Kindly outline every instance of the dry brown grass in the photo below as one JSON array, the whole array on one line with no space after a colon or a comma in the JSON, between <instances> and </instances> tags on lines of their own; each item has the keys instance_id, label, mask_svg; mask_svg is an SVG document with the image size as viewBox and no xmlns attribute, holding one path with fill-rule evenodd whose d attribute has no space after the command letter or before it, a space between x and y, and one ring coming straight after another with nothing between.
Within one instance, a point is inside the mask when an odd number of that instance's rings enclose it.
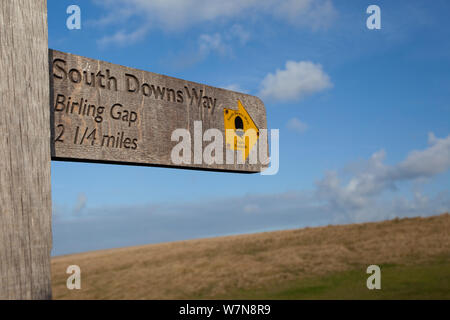
<instances>
[{"instance_id":1,"label":"dry brown grass","mask_svg":"<svg viewBox=\"0 0 450 320\"><path fill-rule=\"evenodd\" d=\"M383 222L312 228L177 242L92 252L52 258L53 292L55 299L158 299L210 297L217 297L233 290L259 288L269 285L275 285L313 276L319 276L373 264L410 264L425 263L431 259L440 256L450 256L450 215L446 214L425 218L397 219ZM79 265L82 272L82 290L69 291L66 287L66 280L68 276L65 272L67 265Z\"/></svg>"}]
</instances>

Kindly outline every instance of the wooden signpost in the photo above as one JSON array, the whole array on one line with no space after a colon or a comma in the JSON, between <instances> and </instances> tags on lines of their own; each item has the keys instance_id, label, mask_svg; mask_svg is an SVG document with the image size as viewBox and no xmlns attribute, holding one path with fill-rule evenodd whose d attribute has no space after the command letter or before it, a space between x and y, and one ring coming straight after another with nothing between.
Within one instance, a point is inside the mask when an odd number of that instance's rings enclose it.
<instances>
[{"instance_id":1,"label":"wooden signpost","mask_svg":"<svg viewBox=\"0 0 450 320\"><path fill-rule=\"evenodd\" d=\"M51 227L50 128L48 60L47 15L46 0L9 0L0 2L0 91L0 212L0 299L51 299L50 255L52 238Z\"/></svg>"},{"instance_id":2,"label":"wooden signpost","mask_svg":"<svg viewBox=\"0 0 450 320\"><path fill-rule=\"evenodd\" d=\"M52 244L50 165L51 160L109 163L237 172L258 172L263 171L268 158L267 135L263 134L267 126L264 104L257 97L104 62L48 49L47 12L46 0L9 0L0 2L0 86L1 92L0 111L0 299L51 299L50 253Z\"/></svg>"}]
</instances>

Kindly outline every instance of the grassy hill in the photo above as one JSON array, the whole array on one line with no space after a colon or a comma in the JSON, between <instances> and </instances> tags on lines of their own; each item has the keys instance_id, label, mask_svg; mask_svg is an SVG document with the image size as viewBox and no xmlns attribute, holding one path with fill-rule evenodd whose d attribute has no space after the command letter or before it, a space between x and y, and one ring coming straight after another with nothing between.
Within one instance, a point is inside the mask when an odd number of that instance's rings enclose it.
<instances>
[{"instance_id":1,"label":"grassy hill","mask_svg":"<svg viewBox=\"0 0 450 320\"><path fill-rule=\"evenodd\" d=\"M280 299L450 299L450 214L423 218L396 219L382 222L322 227L185 241L108 250L56 257L52 261L53 294L55 299ZM367 290L366 285L366 267L373 264L380 265L382 290ZM81 267L81 290L67 290L66 285L66 267L74 264Z\"/></svg>"}]
</instances>

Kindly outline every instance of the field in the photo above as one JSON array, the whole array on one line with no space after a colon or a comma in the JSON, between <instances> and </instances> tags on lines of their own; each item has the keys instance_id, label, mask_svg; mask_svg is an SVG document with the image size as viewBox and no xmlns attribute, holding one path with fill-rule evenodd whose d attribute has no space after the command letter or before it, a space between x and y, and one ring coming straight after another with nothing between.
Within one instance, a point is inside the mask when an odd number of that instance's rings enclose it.
<instances>
[{"instance_id":1,"label":"field","mask_svg":"<svg viewBox=\"0 0 450 320\"><path fill-rule=\"evenodd\" d=\"M321 227L185 241L107 250L57 257L52 258L53 299L450 299L450 214L443 215L424 218L397 219L383 222ZM381 269L381 290L368 290L366 286L366 267L373 264L379 265ZM67 290L66 285L66 267L74 264L81 267L81 290Z\"/></svg>"}]
</instances>

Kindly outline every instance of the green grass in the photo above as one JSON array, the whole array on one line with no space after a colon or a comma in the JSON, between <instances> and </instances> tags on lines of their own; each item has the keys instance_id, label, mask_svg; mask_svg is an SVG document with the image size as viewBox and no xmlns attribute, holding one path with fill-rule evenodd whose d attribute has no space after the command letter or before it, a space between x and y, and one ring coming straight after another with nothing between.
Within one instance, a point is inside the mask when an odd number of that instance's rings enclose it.
<instances>
[{"instance_id":1,"label":"green grass","mask_svg":"<svg viewBox=\"0 0 450 320\"><path fill-rule=\"evenodd\" d=\"M225 296L216 297L222 299L338 299L450 299L450 257L442 257L428 264L416 265L380 265L381 271L381 290L367 290L366 281L370 275L366 274L364 267L349 271L334 274L323 277L316 277L295 281L283 286L268 286L253 290L237 291L231 292Z\"/></svg>"}]
</instances>

